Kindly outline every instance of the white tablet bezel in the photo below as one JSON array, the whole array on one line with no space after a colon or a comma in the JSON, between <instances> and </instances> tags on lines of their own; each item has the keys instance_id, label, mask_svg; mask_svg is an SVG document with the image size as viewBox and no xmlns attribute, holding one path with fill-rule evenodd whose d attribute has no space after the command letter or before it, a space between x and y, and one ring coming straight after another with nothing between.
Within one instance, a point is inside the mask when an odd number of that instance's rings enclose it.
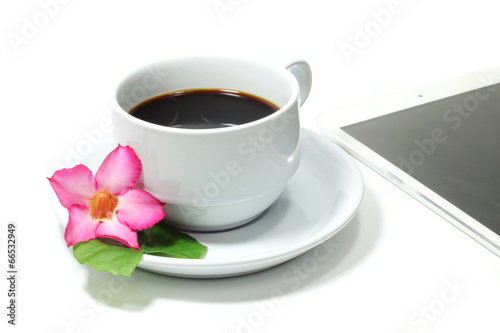
<instances>
[{"instance_id":1,"label":"white tablet bezel","mask_svg":"<svg viewBox=\"0 0 500 333\"><path fill-rule=\"evenodd\" d=\"M500 67L495 67L474 72L450 79L433 83L390 96L362 103L354 106L328 112L317 117L317 124L321 133L332 140L361 161L401 188L428 207L500 257L500 236L495 233L412 177L341 129L342 127L388 114L469 91L474 91L500 82Z\"/></svg>"}]
</instances>

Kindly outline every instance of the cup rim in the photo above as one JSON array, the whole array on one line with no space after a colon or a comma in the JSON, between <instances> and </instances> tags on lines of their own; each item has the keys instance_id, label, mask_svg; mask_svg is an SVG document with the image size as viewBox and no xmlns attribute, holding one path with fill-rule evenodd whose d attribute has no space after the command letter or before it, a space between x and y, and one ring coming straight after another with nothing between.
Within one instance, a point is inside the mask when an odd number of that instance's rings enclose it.
<instances>
[{"instance_id":1,"label":"cup rim","mask_svg":"<svg viewBox=\"0 0 500 333\"><path fill-rule=\"evenodd\" d=\"M207 55L189 55L166 58L162 60L154 61L128 72L126 76L122 77L115 90L114 101L114 110L121 116L135 124L148 129L167 133L191 135L207 134L228 133L257 126L267 122L271 119L278 118L284 114L294 103L298 103L298 99L300 94L300 90L299 85L295 77L286 68L242 56L215 55L209 54ZM207 59L209 58L218 59L220 60L225 59L240 60L260 65L273 70L286 77L291 87L291 95L287 102L277 110L271 114L259 119L239 125L227 127L199 129L181 128L172 127L151 123L133 116L122 107L118 101L119 100L118 93L123 84L129 79L138 73L147 71L147 69L159 64L169 62L188 59L192 60L199 59ZM195 86L191 89L197 89ZM223 89L230 89L229 87Z\"/></svg>"}]
</instances>

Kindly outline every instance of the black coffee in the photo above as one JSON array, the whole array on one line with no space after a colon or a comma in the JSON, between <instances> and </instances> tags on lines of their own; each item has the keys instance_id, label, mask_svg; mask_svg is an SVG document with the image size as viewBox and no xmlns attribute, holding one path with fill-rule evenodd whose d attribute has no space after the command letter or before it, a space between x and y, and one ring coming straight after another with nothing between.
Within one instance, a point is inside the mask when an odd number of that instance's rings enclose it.
<instances>
[{"instance_id":1,"label":"black coffee","mask_svg":"<svg viewBox=\"0 0 500 333\"><path fill-rule=\"evenodd\" d=\"M279 109L276 105L259 97L243 92L219 89L195 89L168 93L154 97L141 103L129 111L131 115L148 122L160 125L178 128L201 129L229 127L254 121L267 116Z\"/></svg>"}]
</instances>

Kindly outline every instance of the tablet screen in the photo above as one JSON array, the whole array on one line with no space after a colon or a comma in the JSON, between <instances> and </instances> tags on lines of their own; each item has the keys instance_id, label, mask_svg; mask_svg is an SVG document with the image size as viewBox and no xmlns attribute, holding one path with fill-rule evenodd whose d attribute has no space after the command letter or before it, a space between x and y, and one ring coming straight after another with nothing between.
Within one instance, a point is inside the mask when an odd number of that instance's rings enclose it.
<instances>
[{"instance_id":1,"label":"tablet screen","mask_svg":"<svg viewBox=\"0 0 500 333\"><path fill-rule=\"evenodd\" d=\"M399 168L475 219L500 236L500 83L428 103L351 125L341 128L346 132Z\"/></svg>"}]
</instances>

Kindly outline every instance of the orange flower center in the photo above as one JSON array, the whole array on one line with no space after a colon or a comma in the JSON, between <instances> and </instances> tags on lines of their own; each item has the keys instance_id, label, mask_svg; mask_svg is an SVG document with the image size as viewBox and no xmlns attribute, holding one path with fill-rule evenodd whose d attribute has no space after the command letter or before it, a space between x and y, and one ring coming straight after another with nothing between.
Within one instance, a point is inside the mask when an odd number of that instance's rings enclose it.
<instances>
[{"instance_id":1,"label":"orange flower center","mask_svg":"<svg viewBox=\"0 0 500 333\"><path fill-rule=\"evenodd\" d=\"M106 191L101 191L90 198L90 213L93 219L110 219L112 216L118 204L118 198L110 193Z\"/></svg>"}]
</instances>

